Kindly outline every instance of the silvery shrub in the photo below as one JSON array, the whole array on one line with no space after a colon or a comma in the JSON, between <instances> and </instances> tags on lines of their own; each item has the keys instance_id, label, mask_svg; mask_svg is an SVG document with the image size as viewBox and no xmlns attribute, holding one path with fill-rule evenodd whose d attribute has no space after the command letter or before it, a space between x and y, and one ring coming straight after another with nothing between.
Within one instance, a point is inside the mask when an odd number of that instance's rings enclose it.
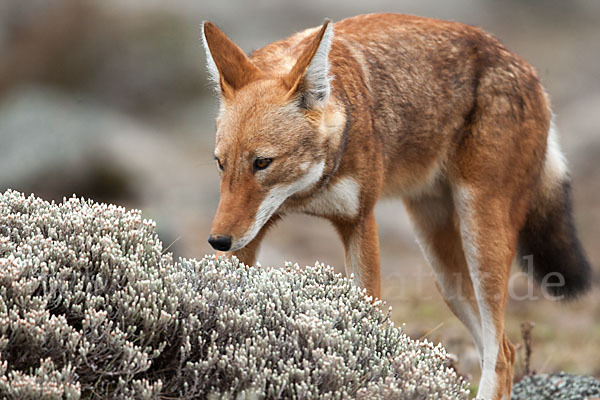
<instances>
[{"instance_id":1,"label":"silvery shrub","mask_svg":"<svg viewBox=\"0 0 600 400\"><path fill-rule=\"evenodd\" d=\"M9 399L100 398L145 399L173 398L190 399L344 399L467 399L467 383L456 374L444 349L429 342L412 340L392 323L380 300L376 302L330 267L319 264L304 269L288 264L282 270L247 266L236 261L207 256L201 260L185 259L174 261L157 236L154 221L143 219L140 211L71 197L58 204L9 190L0 195L0 397Z\"/></svg>"}]
</instances>

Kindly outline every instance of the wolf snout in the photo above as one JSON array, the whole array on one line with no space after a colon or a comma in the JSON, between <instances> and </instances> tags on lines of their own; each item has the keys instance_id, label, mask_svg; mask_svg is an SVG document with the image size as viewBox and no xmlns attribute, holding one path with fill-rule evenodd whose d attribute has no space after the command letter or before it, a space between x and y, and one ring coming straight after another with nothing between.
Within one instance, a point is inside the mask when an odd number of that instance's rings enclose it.
<instances>
[{"instance_id":1,"label":"wolf snout","mask_svg":"<svg viewBox=\"0 0 600 400\"><path fill-rule=\"evenodd\" d=\"M221 251L228 251L231 247L232 241L232 237L227 235L209 235L208 241L211 246L216 250Z\"/></svg>"}]
</instances>

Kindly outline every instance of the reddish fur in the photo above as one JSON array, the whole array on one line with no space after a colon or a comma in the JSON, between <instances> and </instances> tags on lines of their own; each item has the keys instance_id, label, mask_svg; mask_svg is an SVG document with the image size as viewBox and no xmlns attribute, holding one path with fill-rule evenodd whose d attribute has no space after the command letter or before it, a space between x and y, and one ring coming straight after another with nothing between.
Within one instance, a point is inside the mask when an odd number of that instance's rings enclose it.
<instances>
[{"instance_id":1,"label":"reddish fur","mask_svg":"<svg viewBox=\"0 0 600 400\"><path fill-rule=\"evenodd\" d=\"M324 187L332 187L344 177L352 177L360 187L357 215L330 215L316 211L312 213L331 219L348 251L355 242L361 264L361 283L374 297L380 297L379 248L373 209L380 195L402 197L413 220L449 275L462 277L458 290L479 310L459 228L472 224L482 280L475 287L482 288L492 314L500 348L496 365L495 399L510 394L515 350L504 334L504 315L510 266L514 257L519 230L523 226L543 165L550 114L547 99L532 67L482 30L458 23L394 14L373 14L347 19L334 24L335 37L328 57L333 78L330 98L324 109L296 110L290 93L302 88L301 82L327 27L308 30L264 47L248 57L212 25L205 25L208 45L220 72L224 102L218 121L216 154L225 166L221 186L221 200L211 233L240 235L247 229L272 185L293 182L303 176L297 165L325 161L325 173L317 184L288 198L274 217L310 202ZM252 158L266 148L277 155L268 173L257 177L250 168ZM252 264L270 221L246 248L233 252L246 263ZM456 194L467 187L470 192L469 204L457 204ZM429 212L432 204L441 209L439 218Z\"/></svg>"},{"instance_id":2,"label":"reddish fur","mask_svg":"<svg viewBox=\"0 0 600 400\"><path fill-rule=\"evenodd\" d=\"M247 84L262 77L264 74L249 61L242 50L230 40L215 26L209 22L204 24L204 33L212 55L219 71L222 92L225 97L231 99L235 95L235 91L240 89Z\"/></svg>"}]
</instances>

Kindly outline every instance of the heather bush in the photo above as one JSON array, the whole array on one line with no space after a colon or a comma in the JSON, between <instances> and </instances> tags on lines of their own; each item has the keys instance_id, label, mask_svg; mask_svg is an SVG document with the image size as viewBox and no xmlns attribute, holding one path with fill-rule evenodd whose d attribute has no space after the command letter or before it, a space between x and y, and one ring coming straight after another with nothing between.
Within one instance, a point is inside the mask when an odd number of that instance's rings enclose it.
<instances>
[{"instance_id":1,"label":"heather bush","mask_svg":"<svg viewBox=\"0 0 600 400\"><path fill-rule=\"evenodd\" d=\"M56 205L9 190L0 196L0 397L13 399L64 398L285 398L444 399L467 398L466 385L450 367L445 349L427 342L413 341L392 324L380 301L373 303L348 280L322 264L304 269L289 265L282 269L247 267L237 261L207 257L199 261L184 259L175 262L157 237L154 222L143 219L140 211L73 198Z\"/></svg>"}]
</instances>

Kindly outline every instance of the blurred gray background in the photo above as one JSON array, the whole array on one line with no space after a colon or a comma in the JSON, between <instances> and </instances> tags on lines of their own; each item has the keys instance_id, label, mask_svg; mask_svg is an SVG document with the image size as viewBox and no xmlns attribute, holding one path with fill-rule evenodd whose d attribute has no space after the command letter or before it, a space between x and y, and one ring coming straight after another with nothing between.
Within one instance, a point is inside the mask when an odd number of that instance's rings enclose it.
<instances>
[{"instance_id":1,"label":"blurred gray background","mask_svg":"<svg viewBox=\"0 0 600 400\"><path fill-rule=\"evenodd\" d=\"M74 194L143 210L145 217L156 219L161 240L178 256L199 257L211 252L206 240L218 199L218 175L212 157L216 100L209 89L200 39L200 21L212 20L247 52L307 27L319 25L326 16L335 20L366 12L399 12L458 21L483 27L536 67L551 99L574 181L576 220L585 246L594 265L600 257L600 62L600 0L449 0L237 1L191 0L181 1L133 0L75 1L9 0L0 2L0 191L10 188L59 201ZM393 319L407 324L406 331L416 337L426 335L460 354L460 366L466 375L477 375L477 361L466 332L445 307L434 287L431 274L416 245L401 204L385 200L377 208L381 245L384 299L394 306ZM600 297L597 291L579 303L563 307L543 300L510 303L508 327L516 343L519 339L519 321L530 319L537 322L538 346L533 358L539 367L600 375ZM330 225L320 219L293 215L282 222L268 236L258 260L264 265L279 266L286 260L311 265L318 259L343 272L343 249Z\"/></svg>"}]
</instances>

